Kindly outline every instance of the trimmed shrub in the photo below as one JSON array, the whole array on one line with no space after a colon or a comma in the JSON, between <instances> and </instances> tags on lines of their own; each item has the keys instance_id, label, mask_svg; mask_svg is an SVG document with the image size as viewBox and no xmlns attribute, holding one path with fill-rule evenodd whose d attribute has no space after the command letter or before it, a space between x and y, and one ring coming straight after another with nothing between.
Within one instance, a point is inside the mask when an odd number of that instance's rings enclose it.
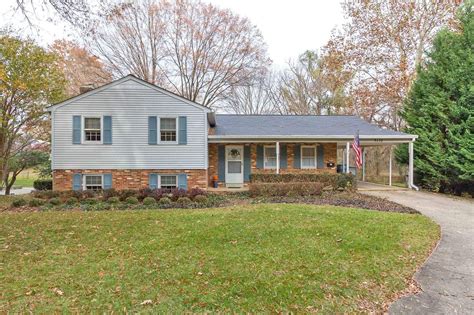
<instances>
[{"instance_id":1,"label":"trimmed shrub","mask_svg":"<svg viewBox=\"0 0 474 315\"><path fill-rule=\"evenodd\" d=\"M177 204L182 207L184 207L189 206L192 202L192 200L190 198L186 197L179 197L177 200Z\"/></svg>"},{"instance_id":2,"label":"trimmed shrub","mask_svg":"<svg viewBox=\"0 0 474 315\"><path fill-rule=\"evenodd\" d=\"M78 198L74 197L70 197L66 200L66 204L69 205L73 205L78 203Z\"/></svg>"},{"instance_id":3,"label":"trimmed shrub","mask_svg":"<svg viewBox=\"0 0 474 315\"><path fill-rule=\"evenodd\" d=\"M339 173L336 182L334 186L335 189L344 190L352 190L357 188L357 182L356 177L351 174L345 173Z\"/></svg>"},{"instance_id":4,"label":"trimmed shrub","mask_svg":"<svg viewBox=\"0 0 474 315\"><path fill-rule=\"evenodd\" d=\"M169 197L163 197L159 200L159 204L162 205L170 205L172 201L171 200Z\"/></svg>"},{"instance_id":5,"label":"trimmed shrub","mask_svg":"<svg viewBox=\"0 0 474 315\"><path fill-rule=\"evenodd\" d=\"M59 198L55 197L50 199L49 199L48 203L52 205L56 206L61 204L61 200Z\"/></svg>"},{"instance_id":6,"label":"trimmed shrub","mask_svg":"<svg viewBox=\"0 0 474 315\"><path fill-rule=\"evenodd\" d=\"M116 204L120 203L120 201L119 197L113 196L115 197L110 197L107 199L107 203L112 204Z\"/></svg>"},{"instance_id":7,"label":"trimmed shrub","mask_svg":"<svg viewBox=\"0 0 474 315\"><path fill-rule=\"evenodd\" d=\"M145 197L143 200L143 204L148 206L153 205L157 204L156 203L156 200L152 197Z\"/></svg>"},{"instance_id":8,"label":"trimmed shrub","mask_svg":"<svg viewBox=\"0 0 474 315\"><path fill-rule=\"evenodd\" d=\"M160 200L166 193L167 192L162 189L154 189L151 194L150 197L152 197L157 200Z\"/></svg>"},{"instance_id":9,"label":"trimmed shrub","mask_svg":"<svg viewBox=\"0 0 474 315\"><path fill-rule=\"evenodd\" d=\"M127 190L122 190L118 192L118 196L120 200L121 201L125 201L130 197L136 197L137 193L137 191L135 190L125 189Z\"/></svg>"},{"instance_id":10,"label":"trimmed shrub","mask_svg":"<svg viewBox=\"0 0 474 315\"><path fill-rule=\"evenodd\" d=\"M171 199L174 201L175 201L182 197L187 197L187 191L184 189L178 188L170 190L170 194L172 195Z\"/></svg>"},{"instance_id":11,"label":"trimmed shrub","mask_svg":"<svg viewBox=\"0 0 474 315\"><path fill-rule=\"evenodd\" d=\"M18 199L14 199L11 204L12 207L21 207L26 205L27 203L27 201L25 199L21 198L16 198Z\"/></svg>"},{"instance_id":12,"label":"trimmed shrub","mask_svg":"<svg viewBox=\"0 0 474 315\"><path fill-rule=\"evenodd\" d=\"M323 187L330 186L334 189L352 189L356 188L356 178L354 175L345 173L299 173L277 174L272 174L259 173L255 174L251 174L251 183L279 183L310 182L314 182L321 183Z\"/></svg>"},{"instance_id":13,"label":"trimmed shrub","mask_svg":"<svg viewBox=\"0 0 474 315\"><path fill-rule=\"evenodd\" d=\"M206 191L203 190L199 188L192 188L188 190L187 191L187 197L193 199L197 196L202 195L206 195Z\"/></svg>"},{"instance_id":14,"label":"trimmed shrub","mask_svg":"<svg viewBox=\"0 0 474 315\"><path fill-rule=\"evenodd\" d=\"M90 199L96 197L98 193L94 191L90 190L85 190L80 192L81 193L81 197L84 199Z\"/></svg>"},{"instance_id":15,"label":"trimmed shrub","mask_svg":"<svg viewBox=\"0 0 474 315\"><path fill-rule=\"evenodd\" d=\"M194 197L194 201L200 204L206 204L208 202L208 198L204 195L198 195Z\"/></svg>"},{"instance_id":16,"label":"trimmed shrub","mask_svg":"<svg viewBox=\"0 0 474 315\"><path fill-rule=\"evenodd\" d=\"M52 198L56 198L60 196L60 193L55 191L49 190L45 190L47 191L35 191L32 193L33 197L37 198L44 199L48 200Z\"/></svg>"},{"instance_id":17,"label":"trimmed shrub","mask_svg":"<svg viewBox=\"0 0 474 315\"><path fill-rule=\"evenodd\" d=\"M52 179L38 179L33 182L33 185L34 189L39 191L52 190L53 186L53 184Z\"/></svg>"},{"instance_id":18,"label":"trimmed shrub","mask_svg":"<svg viewBox=\"0 0 474 315\"><path fill-rule=\"evenodd\" d=\"M294 182L290 183L251 183L249 186L249 191L250 195L254 197L259 196L310 196L321 195L323 187L321 183L313 182Z\"/></svg>"},{"instance_id":19,"label":"trimmed shrub","mask_svg":"<svg viewBox=\"0 0 474 315\"><path fill-rule=\"evenodd\" d=\"M81 203L89 205L97 204L98 202L98 200L93 198L85 198L87 199L83 199L81 202Z\"/></svg>"},{"instance_id":20,"label":"trimmed shrub","mask_svg":"<svg viewBox=\"0 0 474 315\"><path fill-rule=\"evenodd\" d=\"M154 190L155 189L147 188L143 188L139 190L137 194L137 198L140 200L143 200L148 197L152 197Z\"/></svg>"},{"instance_id":21,"label":"trimmed shrub","mask_svg":"<svg viewBox=\"0 0 474 315\"><path fill-rule=\"evenodd\" d=\"M38 198L34 198L29 200L28 205L31 207L37 207L41 206L45 203L44 200Z\"/></svg>"},{"instance_id":22,"label":"trimmed shrub","mask_svg":"<svg viewBox=\"0 0 474 315\"><path fill-rule=\"evenodd\" d=\"M125 202L130 205L134 205L139 204L139 201L137 197L132 196L125 198Z\"/></svg>"},{"instance_id":23,"label":"trimmed shrub","mask_svg":"<svg viewBox=\"0 0 474 315\"><path fill-rule=\"evenodd\" d=\"M102 196L103 200L107 200L112 197L117 197L119 194L115 189L111 188L112 189L107 189L102 191Z\"/></svg>"}]
</instances>

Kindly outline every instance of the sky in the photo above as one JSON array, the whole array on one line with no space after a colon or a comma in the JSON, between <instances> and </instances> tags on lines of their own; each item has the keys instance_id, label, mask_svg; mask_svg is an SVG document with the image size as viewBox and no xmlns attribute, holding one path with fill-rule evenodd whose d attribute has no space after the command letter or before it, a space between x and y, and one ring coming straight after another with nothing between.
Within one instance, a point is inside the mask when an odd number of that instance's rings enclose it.
<instances>
[{"instance_id":1,"label":"sky","mask_svg":"<svg viewBox=\"0 0 474 315\"><path fill-rule=\"evenodd\" d=\"M261 32L267 44L269 55L276 67L284 67L289 60L297 58L304 51L317 49L327 42L333 29L344 22L343 13L341 7L340 0L204 0L204 2L210 2L220 7L230 9L241 16L247 17ZM15 4L15 0L0 0L0 27L5 23L13 24L16 28L21 27L24 34L34 37L42 44L46 45L58 38L65 38L73 39L67 25L62 23L54 23L46 21L44 12L37 12L38 30L33 30L27 26L19 14L13 14L12 8Z\"/></svg>"}]
</instances>

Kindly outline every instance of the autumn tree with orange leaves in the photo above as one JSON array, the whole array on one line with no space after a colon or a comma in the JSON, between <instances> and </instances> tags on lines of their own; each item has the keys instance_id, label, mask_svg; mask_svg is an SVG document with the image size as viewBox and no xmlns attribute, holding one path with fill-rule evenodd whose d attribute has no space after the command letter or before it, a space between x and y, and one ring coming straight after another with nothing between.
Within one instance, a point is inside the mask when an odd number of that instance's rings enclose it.
<instances>
[{"instance_id":1,"label":"autumn tree with orange leaves","mask_svg":"<svg viewBox=\"0 0 474 315\"><path fill-rule=\"evenodd\" d=\"M58 57L57 64L62 71L67 82L65 92L67 96L71 97L80 94L80 86L89 85L97 87L112 81L112 76L110 72L106 70L104 65L98 57L91 54L84 48L73 42L65 40L56 40L50 47L50 51Z\"/></svg>"},{"instance_id":2,"label":"autumn tree with orange leaves","mask_svg":"<svg viewBox=\"0 0 474 315\"><path fill-rule=\"evenodd\" d=\"M460 1L394 0L366 0L362 1L347 1L342 4L346 17L349 21L341 30L334 32L330 40L324 49L326 54L340 56L344 61L344 69L354 75L346 89L351 99L352 112L371 122L398 130L403 126L403 120L399 113L404 100L415 77L417 66L424 60L426 51L431 45L433 38L440 29L453 26L456 11L459 6Z\"/></svg>"}]
</instances>

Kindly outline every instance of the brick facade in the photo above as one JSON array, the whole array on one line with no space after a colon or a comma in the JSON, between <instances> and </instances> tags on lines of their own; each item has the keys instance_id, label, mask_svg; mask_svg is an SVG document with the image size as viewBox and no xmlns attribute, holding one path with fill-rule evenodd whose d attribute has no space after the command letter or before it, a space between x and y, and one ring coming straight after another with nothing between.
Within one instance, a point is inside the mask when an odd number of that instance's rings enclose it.
<instances>
[{"instance_id":1,"label":"brick facade","mask_svg":"<svg viewBox=\"0 0 474 315\"><path fill-rule=\"evenodd\" d=\"M280 173L322 173L326 172L331 173L336 173L336 166L332 168L327 168L327 163L331 162L336 165L337 160L337 143L326 143L320 144L323 148L324 152L323 156L324 164L324 168L320 169L304 169L294 168L294 152L295 144L285 143L287 146L287 168L283 169L280 169ZM211 186L212 176L218 174L218 144L209 144L209 184ZM251 145L251 173L275 173L275 169L262 169L257 168L257 163L256 152L257 144L253 143ZM298 143L298 145L314 145L314 143ZM258 143L262 145L275 145L275 143Z\"/></svg>"},{"instance_id":2,"label":"brick facade","mask_svg":"<svg viewBox=\"0 0 474 315\"><path fill-rule=\"evenodd\" d=\"M139 189L148 187L148 179L150 173L165 174L180 174L185 173L187 174L188 188L198 187L205 189L207 188L207 170L203 169L181 170L174 169L166 170L136 170L132 169L126 170L107 170L53 170L53 190L61 191L72 190L73 174L77 173L86 174L101 174L112 173L112 187L117 190L130 189Z\"/></svg>"}]
</instances>

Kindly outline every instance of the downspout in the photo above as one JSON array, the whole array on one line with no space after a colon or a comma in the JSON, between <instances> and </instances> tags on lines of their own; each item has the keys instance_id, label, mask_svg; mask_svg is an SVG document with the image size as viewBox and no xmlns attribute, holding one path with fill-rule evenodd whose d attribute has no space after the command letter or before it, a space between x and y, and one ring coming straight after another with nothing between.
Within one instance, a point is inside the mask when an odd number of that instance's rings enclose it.
<instances>
[{"instance_id":1,"label":"downspout","mask_svg":"<svg viewBox=\"0 0 474 315\"><path fill-rule=\"evenodd\" d=\"M414 174L413 165L413 145L414 139L410 142L409 143L409 179L408 184L409 188L419 191L419 187L415 186L413 180L413 172Z\"/></svg>"}]
</instances>

